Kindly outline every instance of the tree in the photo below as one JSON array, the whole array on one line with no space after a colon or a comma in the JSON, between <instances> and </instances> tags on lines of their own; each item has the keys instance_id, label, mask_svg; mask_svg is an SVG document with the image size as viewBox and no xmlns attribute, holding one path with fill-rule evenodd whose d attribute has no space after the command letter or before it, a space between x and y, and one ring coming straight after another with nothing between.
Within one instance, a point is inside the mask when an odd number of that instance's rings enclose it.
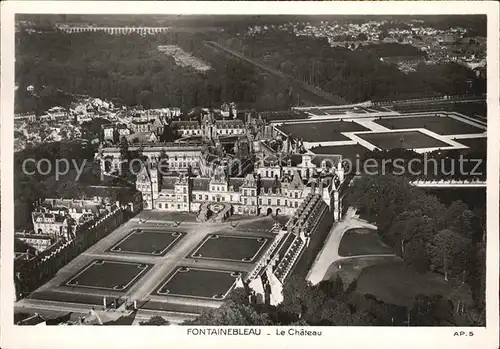
<instances>
[{"instance_id":1,"label":"tree","mask_svg":"<svg viewBox=\"0 0 500 349\"><path fill-rule=\"evenodd\" d=\"M466 274L466 282L471 286L473 293L473 297L476 303L477 308L481 310L485 310L486 274L486 244L482 242L475 244L471 249L467 259Z\"/></svg>"},{"instance_id":2,"label":"tree","mask_svg":"<svg viewBox=\"0 0 500 349\"><path fill-rule=\"evenodd\" d=\"M453 201L444 214L444 218L446 222L446 227L458 233L467 238L471 238L473 231L473 227L472 220L474 215L462 201L456 200L458 201Z\"/></svg>"},{"instance_id":3,"label":"tree","mask_svg":"<svg viewBox=\"0 0 500 349\"><path fill-rule=\"evenodd\" d=\"M449 296L453 304L454 308L454 313L459 316L463 315L474 306L474 302L472 296L472 291L469 285L463 282L457 282L454 286Z\"/></svg>"},{"instance_id":4,"label":"tree","mask_svg":"<svg viewBox=\"0 0 500 349\"><path fill-rule=\"evenodd\" d=\"M243 305L248 305L249 303L249 298L247 292L244 288L234 288L230 293L227 298L228 301L232 301L236 304Z\"/></svg>"},{"instance_id":5,"label":"tree","mask_svg":"<svg viewBox=\"0 0 500 349\"><path fill-rule=\"evenodd\" d=\"M149 109L151 104L151 100L152 92L148 90L142 90L139 94L137 98L137 104L141 105L144 109Z\"/></svg>"},{"instance_id":6,"label":"tree","mask_svg":"<svg viewBox=\"0 0 500 349\"><path fill-rule=\"evenodd\" d=\"M140 322L140 325L148 325L161 326L170 325L170 323L162 317L160 316L153 316L146 321L144 322Z\"/></svg>"},{"instance_id":7,"label":"tree","mask_svg":"<svg viewBox=\"0 0 500 349\"><path fill-rule=\"evenodd\" d=\"M120 176L124 177L125 178L128 174L128 167L131 155L130 157L129 145L127 140L124 135L121 139L119 149L120 147L120 162L121 160Z\"/></svg>"},{"instance_id":8,"label":"tree","mask_svg":"<svg viewBox=\"0 0 500 349\"><path fill-rule=\"evenodd\" d=\"M319 312L322 322L326 324L340 326L347 326L351 325L352 319L352 314L349 307L346 303L332 299L330 299L320 307Z\"/></svg>"},{"instance_id":9,"label":"tree","mask_svg":"<svg viewBox=\"0 0 500 349\"><path fill-rule=\"evenodd\" d=\"M447 229L443 229L432 240L428 247L428 251L432 269L444 274L445 280L447 280L448 276L454 276L464 271L467 261L468 247L470 244L470 240L457 233Z\"/></svg>"},{"instance_id":10,"label":"tree","mask_svg":"<svg viewBox=\"0 0 500 349\"><path fill-rule=\"evenodd\" d=\"M448 300L439 295L427 296L429 295L417 295L412 306L408 311L407 316L407 326L448 326L453 324L452 307Z\"/></svg>"},{"instance_id":11,"label":"tree","mask_svg":"<svg viewBox=\"0 0 500 349\"><path fill-rule=\"evenodd\" d=\"M349 189L347 200L350 205L357 208L366 215L368 219L377 224L381 232L388 231L391 223L397 215L403 212L406 206L420 191L409 184L408 180L400 176L386 175L363 175L356 179Z\"/></svg>"},{"instance_id":12,"label":"tree","mask_svg":"<svg viewBox=\"0 0 500 349\"><path fill-rule=\"evenodd\" d=\"M405 211L397 216L390 228L388 233L385 235L387 240L394 246L395 250L399 252L404 257L406 244L411 241L424 243L430 240L437 232L434 220L423 215L421 211ZM407 257L411 257L408 254Z\"/></svg>"},{"instance_id":13,"label":"tree","mask_svg":"<svg viewBox=\"0 0 500 349\"><path fill-rule=\"evenodd\" d=\"M423 273L427 272L429 267L429 259L427 254L426 245L421 240L412 241L408 242L405 246L405 250L403 254L403 258L405 262L414 268L417 272Z\"/></svg>"},{"instance_id":14,"label":"tree","mask_svg":"<svg viewBox=\"0 0 500 349\"><path fill-rule=\"evenodd\" d=\"M304 307L303 303L305 302L304 298L307 298L308 285L304 279L296 276L292 275L286 282L283 287L283 301L280 305L280 308L285 312L293 314L300 316L302 313Z\"/></svg>"},{"instance_id":15,"label":"tree","mask_svg":"<svg viewBox=\"0 0 500 349\"><path fill-rule=\"evenodd\" d=\"M268 315L259 313L253 308L251 306L238 304L232 301L228 301L219 308L205 311L197 318L193 320L184 322L184 324L189 325L221 326L259 326L270 325L271 323Z\"/></svg>"},{"instance_id":16,"label":"tree","mask_svg":"<svg viewBox=\"0 0 500 349\"><path fill-rule=\"evenodd\" d=\"M445 214L447 210L446 206L440 202L440 201L437 197L433 195L429 195L422 192L421 195L417 195L414 200L413 200L405 207L405 211L420 211L422 215L430 218L434 220L437 229L444 229L446 225L445 220Z\"/></svg>"}]
</instances>

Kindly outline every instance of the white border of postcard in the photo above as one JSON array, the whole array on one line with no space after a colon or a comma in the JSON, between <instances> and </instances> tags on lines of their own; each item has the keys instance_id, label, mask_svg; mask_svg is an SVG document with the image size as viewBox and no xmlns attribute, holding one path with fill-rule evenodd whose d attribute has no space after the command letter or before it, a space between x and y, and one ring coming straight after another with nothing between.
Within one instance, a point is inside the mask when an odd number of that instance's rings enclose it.
<instances>
[{"instance_id":1,"label":"white border of postcard","mask_svg":"<svg viewBox=\"0 0 500 349\"><path fill-rule=\"evenodd\" d=\"M1 347L10 349L25 348L49 349L64 348L168 348L192 347L213 348L222 346L230 348L283 347L292 348L340 347L421 348L498 348L499 320L498 228L499 224L499 98L499 5L494 1L416 1L392 2L388 1L362 2L178 2L166 2L42 1L6 1L1 3L1 108L2 113L1 124L1 197L2 201L1 240ZM475 328L437 327L433 328L347 327L308 327L307 330L322 330L322 336L276 336L277 327L262 327L262 336L200 336L186 335L189 327L179 326L110 326L13 326L13 319L13 184L12 162L13 158L14 31L14 17L15 13L118 14L293 14L301 15L330 14L380 14L404 15L413 14L488 14L487 66L488 86L488 122L487 259L487 328ZM474 336L454 336L459 331L473 332Z\"/></svg>"}]
</instances>

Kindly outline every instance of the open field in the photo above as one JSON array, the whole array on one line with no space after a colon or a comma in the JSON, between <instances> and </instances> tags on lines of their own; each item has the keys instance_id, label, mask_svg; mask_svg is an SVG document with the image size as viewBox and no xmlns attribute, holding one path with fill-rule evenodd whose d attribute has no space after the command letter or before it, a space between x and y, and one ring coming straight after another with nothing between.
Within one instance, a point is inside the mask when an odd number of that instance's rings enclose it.
<instances>
[{"instance_id":1,"label":"open field","mask_svg":"<svg viewBox=\"0 0 500 349\"><path fill-rule=\"evenodd\" d=\"M198 58L193 56L185 51L177 45L164 45L162 46L158 46L158 50L163 53L174 58L176 64L182 67L189 67L201 72L205 72L211 69L210 65L209 65Z\"/></svg>"},{"instance_id":2,"label":"open field","mask_svg":"<svg viewBox=\"0 0 500 349\"><path fill-rule=\"evenodd\" d=\"M412 304L415 296L419 294L430 295L434 294L445 295L449 293L449 288L442 276L434 273L419 274L408 267L402 262L383 263L370 266L362 270L357 281L356 293L365 294L373 294L376 298L388 303L399 305L408 306Z\"/></svg>"},{"instance_id":3,"label":"open field","mask_svg":"<svg viewBox=\"0 0 500 349\"><path fill-rule=\"evenodd\" d=\"M397 262L400 261L400 258L396 256L370 256L368 257L364 257L356 258L358 257L348 258L342 259L332 263L325 274L324 280L334 279L338 276L340 276L343 282L345 289L354 281L358 278L362 270L370 266L382 263L388 263L393 261Z\"/></svg>"},{"instance_id":4,"label":"open field","mask_svg":"<svg viewBox=\"0 0 500 349\"><path fill-rule=\"evenodd\" d=\"M383 132L373 133L357 134L358 137L382 149L387 150L400 148L411 149L441 147L449 147L450 145L437 139L418 131L403 131L399 132Z\"/></svg>"},{"instance_id":5,"label":"open field","mask_svg":"<svg viewBox=\"0 0 500 349\"><path fill-rule=\"evenodd\" d=\"M169 275L166 280L154 293L158 295L178 296L216 299L221 300L225 298L234 285L241 273L229 271L180 267L175 270L173 274Z\"/></svg>"},{"instance_id":6,"label":"open field","mask_svg":"<svg viewBox=\"0 0 500 349\"><path fill-rule=\"evenodd\" d=\"M389 254L393 253L392 249L382 242L378 234L375 230L367 229L351 229L344 233L339 246L339 255L344 257L351 256L364 255Z\"/></svg>"},{"instance_id":7,"label":"open field","mask_svg":"<svg viewBox=\"0 0 500 349\"><path fill-rule=\"evenodd\" d=\"M368 131L368 129L352 121L321 121L319 122L305 122L289 124L284 124L278 127L282 131L287 134L291 134L292 137L297 138L301 138L307 142L345 141L350 139L340 133L343 132L347 132Z\"/></svg>"},{"instance_id":8,"label":"open field","mask_svg":"<svg viewBox=\"0 0 500 349\"><path fill-rule=\"evenodd\" d=\"M130 234L124 239L107 251L117 253L143 254L157 256L164 256L185 234L178 232L143 230L136 230Z\"/></svg>"},{"instance_id":9,"label":"open field","mask_svg":"<svg viewBox=\"0 0 500 349\"><path fill-rule=\"evenodd\" d=\"M482 133L485 131L482 129L447 116L424 116L420 117L411 117L383 118L373 121L390 129L424 128L435 133L442 135L469 134L478 133Z\"/></svg>"},{"instance_id":10,"label":"open field","mask_svg":"<svg viewBox=\"0 0 500 349\"><path fill-rule=\"evenodd\" d=\"M257 257L268 241L269 239L244 236L233 236L213 234L207 237L202 243L202 244L193 251L190 256L191 258L200 259L208 259L233 261L254 262Z\"/></svg>"}]
</instances>

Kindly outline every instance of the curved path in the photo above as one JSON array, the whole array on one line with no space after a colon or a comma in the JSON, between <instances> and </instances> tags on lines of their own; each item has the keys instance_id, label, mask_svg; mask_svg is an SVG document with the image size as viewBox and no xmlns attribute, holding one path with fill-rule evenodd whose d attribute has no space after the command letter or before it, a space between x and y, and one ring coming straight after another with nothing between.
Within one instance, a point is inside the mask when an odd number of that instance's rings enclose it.
<instances>
[{"instance_id":1,"label":"curved path","mask_svg":"<svg viewBox=\"0 0 500 349\"><path fill-rule=\"evenodd\" d=\"M358 219L353 208L351 206L341 221L333 225L324 245L313 264L306 278L308 282L309 280L312 284L316 284L322 281L331 264L342 259L346 259L381 256L388 256L385 254L380 254L353 256L340 256L338 252L341 240L343 236L349 229L362 228L377 229L377 227L371 224L365 222Z\"/></svg>"}]
</instances>

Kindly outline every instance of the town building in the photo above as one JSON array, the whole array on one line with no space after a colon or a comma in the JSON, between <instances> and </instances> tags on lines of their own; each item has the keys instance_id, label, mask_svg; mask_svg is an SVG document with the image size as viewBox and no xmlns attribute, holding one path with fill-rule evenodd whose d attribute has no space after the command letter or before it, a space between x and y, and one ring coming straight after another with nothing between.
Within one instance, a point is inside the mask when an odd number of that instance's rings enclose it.
<instances>
[{"instance_id":1,"label":"town building","mask_svg":"<svg viewBox=\"0 0 500 349\"><path fill-rule=\"evenodd\" d=\"M44 235L49 236L57 240L61 239L72 240L74 236L75 229L80 225L92 220L97 216L104 212L109 211L114 203L106 202L101 198L95 196L94 198L74 199L64 199L48 198L39 200L32 212L32 220L35 234Z\"/></svg>"}]
</instances>

